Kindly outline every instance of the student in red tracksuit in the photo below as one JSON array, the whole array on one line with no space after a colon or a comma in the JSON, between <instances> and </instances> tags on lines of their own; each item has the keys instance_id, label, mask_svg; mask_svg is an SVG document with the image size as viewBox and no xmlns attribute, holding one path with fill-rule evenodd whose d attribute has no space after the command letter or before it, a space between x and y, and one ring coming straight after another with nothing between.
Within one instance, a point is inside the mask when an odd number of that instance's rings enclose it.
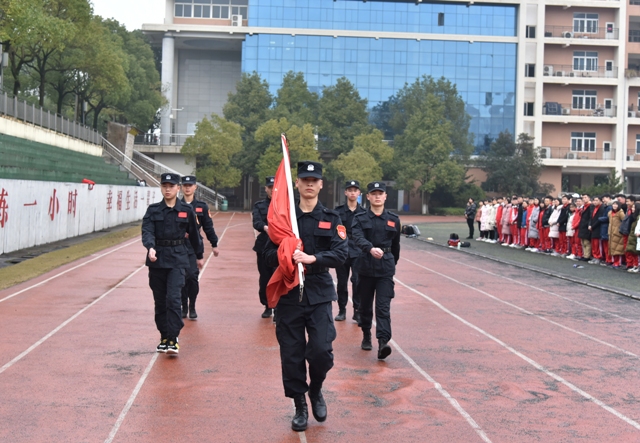
<instances>
[{"instance_id":1,"label":"student in red tracksuit","mask_svg":"<svg viewBox=\"0 0 640 443\"><path fill-rule=\"evenodd\" d=\"M504 206L504 202L502 198L498 198L498 206L496 210L496 220L495 225L497 230L498 236L496 240L498 240L498 243L502 243L503 238L502 235L502 222L501 224Z\"/></svg>"},{"instance_id":2,"label":"student in red tracksuit","mask_svg":"<svg viewBox=\"0 0 640 443\"><path fill-rule=\"evenodd\" d=\"M572 251L571 255L567 258L575 259L579 259L583 258L583 253L581 240L578 231L583 209L583 200L580 198L576 198L575 203L576 208L574 216L572 223L572 229L574 230L574 234L571 245Z\"/></svg>"},{"instance_id":3,"label":"student in red tracksuit","mask_svg":"<svg viewBox=\"0 0 640 443\"><path fill-rule=\"evenodd\" d=\"M575 229L573 226L574 220L577 214L576 207L575 203L570 203L569 206L568 218L566 235L567 245L565 246L568 254L566 258L570 259L574 259L576 257L575 253L576 251L574 245L574 237L576 234Z\"/></svg>"},{"instance_id":4,"label":"student in red tracksuit","mask_svg":"<svg viewBox=\"0 0 640 443\"><path fill-rule=\"evenodd\" d=\"M595 195L592 200L593 204L590 209L591 211L591 217L588 229L591 234L591 242L592 260L589 261L590 264L600 264L602 259L601 242L600 243L601 236L600 227L601 223L600 218L602 215L603 209L600 198Z\"/></svg>"},{"instance_id":5,"label":"student in red tracksuit","mask_svg":"<svg viewBox=\"0 0 640 443\"><path fill-rule=\"evenodd\" d=\"M512 200L511 210L509 216L509 226L511 238L511 246L516 247L519 241L519 230L517 226L517 222L519 207L517 197Z\"/></svg>"}]
</instances>

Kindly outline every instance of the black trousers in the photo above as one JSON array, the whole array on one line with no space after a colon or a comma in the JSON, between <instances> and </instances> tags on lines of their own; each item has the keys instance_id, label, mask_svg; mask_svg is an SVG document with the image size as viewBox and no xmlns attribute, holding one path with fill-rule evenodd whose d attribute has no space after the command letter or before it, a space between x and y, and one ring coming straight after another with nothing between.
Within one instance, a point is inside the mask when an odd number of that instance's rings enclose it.
<instances>
[{"instance_id":1,"label":"black trousers","mask_svg":"<svg viewBox=\"0 0 640 443\"><path fill-rule=\"evenodd\" d=\"M358 275L355 268L357 257L355 258L348 258L343 265L336 268L338 304L340 310L346 309L348 302L348 290L349 274L351 271L352 296L354 311L357 311L359 307L359 300L357 290Z\"/></svg>"},{"instance_id":2,"label":"black trousers","mask_svg":"<svg viewBox=\"0 0 640 443\"><path fill-rule=\"evenodd\" d=\"M390 306L391 300L394 296L394 284L393 277L378 277L364 276L360 275L358 282L358 291L360 295L360 304L359 311L361 315L361 329L364 331L370 330L372 326L373 314L373 305L375 299L375 315L377 324L376 329L376 338L388 341L392 338L390 312Z\"/></svg>"},{"instance_id":3,"label":"black trousers","mask_svg":"<svg viewBox=\"0 0 640 443\"><path fill-rule=\"evenodd\" d=\"M196 299L199 293L199 270L196 265L195 269L191 268L186 270L185 284L182 290L182 295L181 299L183 308L184 307L190 306L194 307Z\"/></svg>"},{"instance_id":4,"label":"black trousers","mask_svg":"<svg viewBox=\"0 0 640 443\"><path fill-rule=\"evenodd\" d=\"M467 218L467 222L469 230L469 237L472 237L473 239L474 233L474 219L472 218Z\"/></svg>"},{"instance_id":5,"label":"black trousers","mask_svg":"<svg viewBox=\"0 0 640 443\"><path fill-rule=\"evenodd\" d=\"M332 343L336 337L336 330L333 322L331 301L315 305L289 304L277 304L278 317L276 325L276 334L280 347L282 375L285 396L292 398L307 392L310 385L321 386L328 372L333 366L333 352ZM309 385L307 382L307 361L309 369Z\"/></svg>"},{"instance_id":6,"label":"black trousers","mask_svg":"<svg viewBox=\"0 0 640 443\"><path fill-rule=\"evenodd\" d=\"M260 303L266 307L268 306L266 291L267 285L269 281L275 270L274 268L267 266L261 253L257 253L257 265L259 273L259 297Z\"/></svg>"},{"instance_id":7,"label":"black trousers","mask_svg":"<svg viewBox=\"0 0 640 443\"><path fill-rule=\"evenodd\" d=\"M177 338L184 324L181 317L181 293L182 289L185 284L185 269L171 268L149 268L149 285L153 293L155 308L155 322L162 338Z\"/></svg>"}]
</instances>

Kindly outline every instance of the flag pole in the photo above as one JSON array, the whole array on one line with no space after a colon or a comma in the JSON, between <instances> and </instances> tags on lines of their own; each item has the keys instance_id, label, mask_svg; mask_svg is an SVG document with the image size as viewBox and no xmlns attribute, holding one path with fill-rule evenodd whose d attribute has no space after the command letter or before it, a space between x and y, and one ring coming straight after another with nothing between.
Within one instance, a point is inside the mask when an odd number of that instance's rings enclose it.
<instances>
[{"instance_id":1,"label":"flag pole","mask_svg":"<svg viewBox=\"0 0 640 443\"><path fill-rule=\"evenodd\" d=\"M289 206L291 225L293 233L297 239L300 239L299 230L297 222L297 218L295 208L295 202L294 197L290 163L289 157L288 144L285 133L281 133L281 137L283 154L283 158L285 165L285 172L287 180L287 186L289 202ZM300 301L302 297L304 286L304 268L302 263L298 263L298 273L300 285Z\"/></svg>"}]
</instances>

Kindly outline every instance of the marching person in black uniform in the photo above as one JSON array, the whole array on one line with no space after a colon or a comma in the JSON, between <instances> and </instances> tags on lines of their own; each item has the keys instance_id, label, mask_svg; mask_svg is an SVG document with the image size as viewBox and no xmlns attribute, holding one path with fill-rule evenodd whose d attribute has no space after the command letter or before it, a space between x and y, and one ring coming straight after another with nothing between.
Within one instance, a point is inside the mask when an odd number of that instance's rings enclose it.
<instances>
[{"instance_id":1,"label":"marching person in black uniform","mask_svg":"<svg viewBox=\"0 0 640 443\"><path fill-rule=\"evenodd\" d=\"M314 418L321 423L327 418L327 408L321 390L326 374L333 366L333 353L332 342L337 337L332 315L332 304L337 298L332 278L328 271L341 265L348 255L348 245L346 231L337 213L324 207L317 199L322 185L322 164L310 161L298 162L298 175L296 185L300 193L300 200L295 209L303 251L296 250L293 255L293 262L305 264L304 290L301 294L298 286L281 297L277 305L276 333L280 348L283 384L286 397L293 398L296 410L292 423L292 430L302 431L307 428L308 412L305 394L308 390ZM268 265L274 267L278 266L277 247L269 239L264 250L265 260ZM308 361L310 381L307 385L307 368Z\"/></svg>"},{"instance_id":2,"label":"marching person in black uniform","mask_svg":"<svg viewBox=\"0 0 640 443\"><path fill-rule=\"evenodd\" d=\"M196 177L191 175L182 177L182 202L191 205L195 212L198 225L204 232L208 240L211 244L213 253L216 258L219 254L218 247L218 238L215 232L213 223L208 206L205 202L195 199L195 192L197 188ZM189 320L197 320L197 313L195 307L195 303L199 290L199 270L196 263L195 252L189 247L190 259L191 265L186 274L185 285L182 290L182 318L187 318L187 312Z\"/></svg>"},{"instance_id":3,"label":"marching person in black uniform","mask_svg":"<svg viewBox=\"0 0 640 443\"><path fill-rule=\"evenodd\" d=\"M354 241L363 252L357 263L358 281L357 289L360 300L361 328L363 332L363 338L361 346L362 350L372 350L371 331L373 312L373 304L375 298L375 314L377 323L376 334L379 344L378 359L385 359L391 352L391 347L387 344L391 339L390 303L394 295L394 283L393 278L400 253L400 239L401 229L399 216L385 209L384 205L387 196L385 183L376 181L368 184L367 189L367 198L370 203L370 209L363 214L359 214L354 217L352 232Z\"/></svg>"},{"instance_id":4,"label":"marching person in black uniform","mask_svg":"<svg viewBox=\"0 0 640 443\"><path fill-rule=\"evenodd\" d=\"M271 202L271 198L275 177L271 176L266 178L265 191L267 198L263 200L257 201L254 205L252 213L253 227L258 232L253 249L256 253L257 257L257 265L259 273L259 298L260 302L265 308L262 314L262 318L269 318L272 314L272 309L268 307L266 292L267 285L275 269L266 265L263 255L264 246L269 238L268 233L267 215Z\"/></svg>"},{"instance_id":5,"label":"marching person in black uniform","mask_svg":"<svg viewBox=\"0 0 640 443\"><path fill-rule=\"evenodd\" d=\"M156 349L158 353L179 354L178 336L184 324L181 317L181 291L185 283L185 275L190 266L188 248L184 242L188 241L195 252L197 266L201 269L203 265L203 246L195 214L191 206L177 199L181 177L177 174L166 173L161 176L161 187L164 199L149 206L143 219L142 228L142 243L148 250L146 264L149 268L149 284L154 296L156 326L161 334L161 340Z\"/></svg>"},{"instance_id":6,"label":"marching person in black uniform","mask_svg":"<svg viewBox=\"0 0 640 443\"><path fill-rule=\"evenodd\" d=\"M335 209L340 216L343 224L346 228L349 247L349 251L348 258L342 266L336 268L338 303L339 311L334 321L344 321L346 317L346 307L348 303L348 288L349 274L351 271L352 297L354 311L353 318L356 322L360 323L360 315L358 311L359 303L356 290L358 277L355 267L355 263L361 252L352 239L352 234L351 230L353 218L357 214L367 212L358 204L358 198L361 194L359 182L354 180L346 181L345 188L345 194L347 201L342 205L336 207Z\"/></svg>"}]
</instances>

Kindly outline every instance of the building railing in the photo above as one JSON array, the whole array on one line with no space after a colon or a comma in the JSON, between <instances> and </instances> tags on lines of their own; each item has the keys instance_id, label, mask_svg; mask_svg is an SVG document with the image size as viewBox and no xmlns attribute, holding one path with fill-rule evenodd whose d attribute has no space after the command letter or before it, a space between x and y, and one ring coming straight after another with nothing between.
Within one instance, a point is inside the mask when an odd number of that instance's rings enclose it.
<instances>
[{"instance_id":1,"label":"building railing","mask_svg":"<svg viewBox=\"0 0 640 443\"><path fill-rule=\"evenodd\" d=\"M608 109L603 106L605 105L598 104L592 109L574 109L571 104L552 102L545 102L543 105L543 115L568 116L597 117L617 117L617 106L613 106Z\"/></svg>"},{"instance_id":2,"label":"building railing","mask_svg":"<svg viewBox=\"0 0 640 443\"><path fill-rule=\"evenodd\" d=\"M545 26L545 32L544 36L548 38L562 38L569 39L567 38L590 39L608 39L617 40L619 37L619 28L595 27L590 29L591 33L584 30L578 30L573 26Z\"/></svg>"},{"instance_id":3,"label":"building railing","mask_svg":"<svg viewBox=\"0 0 640 443\"><path fill-rule=\"evenodd\" d=\"M9 95L4 91L0 96L0 113L5 116L13 117L26 123L30 123L37 126L62 134L97 145L102 144L102 137L99 132L85 125L70 120L60 115L44 109L34 104L29 104L25 101Z\"/></svg>"},{"instance_id":4,"label":"building railing","mask_svg":"<svg viewBox=\"0 0 640 443\"><path fill-rule=\"evenodd\" d=\"M137 164L107 140L102 137L102 143L103 151L106 153L127 171L138 179L143 180L150 186L159 187L160 183L158 179L155 175L149 173Z\"/></svg>"},{"instance_id":5,"label":"building railing","mask_svg":"<svg viewBox=\"0 0 640 443\"><path fill-rule=\"evenodd\" d=\"M568 77L591 78L617 78L618 72L618 67L614 66L599 66L592 70L579 69L574 65L557 65L545 64L543 67L543 76L548 77Z\"/></svg>"},{"instance_id":6,"label":"building railing","mask_svg":"<svg viewBox=\"0 0 640 443\"><path fill-rule=\"evenodd\" d=\"M181 176L184 175L151 158L136 150L133 150L133 162L149 174L153 176L156 180L160 180L160 175L167 173L177 174ZM198 186L196 190L195 197L200 200L204 201L218 209L218 204L227 199L198 181L197 183Z\"/></svg>"},{"instance_id":7,"label":"building railing","mask_svg":"<svg viewBox=\"0 0 640 443\"><path fill-rule=\"evenodd\" d=\"M581 151L568 147L539 147L540 156L543 160L548 159L580 160L583 161L592 161L615 160L615 149L613 148L609 151L604 151L600 148L598 148L594 151Z\"/></svg>"},{"instance_id":8,"label":"building railing","mask_svg":"<svg viewBox=\"0 0 640 443\"><path fill-rule=\"evenodd\" d=\"M150 134L146 133L135 136L134 141L134 145L161 146L183 146L187 138L194 134L170 134L166 133L156 134Z\"/></svg>"}]
</instances>

